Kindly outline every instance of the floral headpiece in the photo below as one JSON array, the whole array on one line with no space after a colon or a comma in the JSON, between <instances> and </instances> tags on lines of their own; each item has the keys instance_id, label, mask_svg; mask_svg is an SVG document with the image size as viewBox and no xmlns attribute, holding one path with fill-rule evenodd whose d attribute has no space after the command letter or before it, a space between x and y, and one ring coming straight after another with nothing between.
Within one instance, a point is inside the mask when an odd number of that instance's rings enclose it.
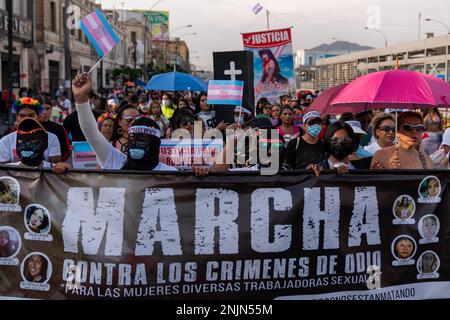
<instances>
[{"instance_id":1,"label":"floral headpiece","mask_svg":"<svg viewBox=\"0 0 450 320\"><path fill-rule=\"evenodd\" d=\"M117 116L116 114L112 113L106 113L102 114L102 115L98 117L97 122L99 124L105 120L105 119L109 119L116 120Z\"/></svg>"},{"instance_id":2,"label":"floral headpiece","mask_svg":"<svg viewBox=\"0 0 450 320\"><path fill-rule=\"evenodd\" d=\"M14 113L18 113L19 109L23 107L27 107L33 109L37 111L37 113L41 113L42 111L41 105L39 101L35 99L28 97L24 97L14 102L13 107L13 109Z\"/></svg>"}]
</instances>

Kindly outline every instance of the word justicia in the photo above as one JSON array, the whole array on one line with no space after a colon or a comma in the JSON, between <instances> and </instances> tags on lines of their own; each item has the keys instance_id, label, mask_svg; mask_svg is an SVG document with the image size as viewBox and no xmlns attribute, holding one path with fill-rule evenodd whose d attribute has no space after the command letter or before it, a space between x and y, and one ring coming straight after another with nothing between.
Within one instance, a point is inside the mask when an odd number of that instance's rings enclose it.
<instances>
[{"instance_id":1,"label":"word justicia","mask_svg":"<svg viewBox=\"0 0 450 320\"><path fill-rule=\"evenodd\" d=\"M217 140L224 143L225 154L220 154L215 157L215 164L240 165L261 165L261 175L274 175L278 173L280 166L280 150L281 142L274 138L279 136L278 130L272 129L240 129L227 129L224 137L223 133L217 129L210 130L203 132L201 121L195 121L193 132L186 129L178 129L173 132L171 136L171 140L177 143L177 147L182 148L186 146L186 141L191 141L192 139L201 140ZM179 157L177 153L169 155L172 158Z\"/></svg>"}]
</instances>

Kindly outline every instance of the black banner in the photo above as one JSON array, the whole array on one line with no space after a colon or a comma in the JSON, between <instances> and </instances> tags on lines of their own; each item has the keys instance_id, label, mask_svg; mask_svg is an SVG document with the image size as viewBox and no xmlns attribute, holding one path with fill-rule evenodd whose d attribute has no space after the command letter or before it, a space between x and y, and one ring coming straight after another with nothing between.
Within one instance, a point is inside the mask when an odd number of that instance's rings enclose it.
<instances>
[{"instance_id":1,"label":"black banner","mask_svg":"<svg viewBox=\"0 0 450 320\"><path fill-rule=\"evenodd\" d=\"M204 179L183 174L71 172L63 175L2 167L0 177L0 297L59 299L319 299L387 300L450 298L449 250L445 244L448 240L450 203L449 174L444 171L402 172L357 172L341 176L331 172L315 177L305 172L289 172L270 177L253 174L212 175Z\"/></svg>"},{"instance_id":2,"label":"black banner","mask_svg":"<svg viewBox=\"0 0 450 320\"><path fill-rule=\"evenodd\" d=\"M254 86L253 53L246 51L233 51L229 52L213 52L214 66L214 80L237 80L244 81L243 102L243 107L253 112L255 104L254 91ZM215 108L218 120L224 120L230 123L234 123L233 113L235 106L220 106L220 108Z\"/></svg>"}]
</instances>

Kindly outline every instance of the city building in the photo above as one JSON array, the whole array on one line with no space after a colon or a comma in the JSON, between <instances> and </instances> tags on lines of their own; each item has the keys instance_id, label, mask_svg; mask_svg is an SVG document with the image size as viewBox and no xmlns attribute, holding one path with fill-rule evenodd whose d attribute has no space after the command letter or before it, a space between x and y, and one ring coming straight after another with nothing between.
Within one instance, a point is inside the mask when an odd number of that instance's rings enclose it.
<instances>
[{"instance_id":1,"label":"city building","mask_svg":"<svg viewBox=\"0 0 450 320\"><path fill-rule=\"evenodd\" d=\"M438 37L428 33L424 39L412 42L404 43L386 47L358 52L339 56L322 59L317 60L316 72L317 86L318 89L325 89L332 86L347 83L362 75L373 72L393 69L398 58L400 68L421 72L433 75L449 82L449 57L450 35Z\"/></svg>"},{"instance_id":2,"label":"city building","mask_svg":"<svg viewBox=\"0 0 450 320\"><path fill-rule=\"evenodd\" d=\"M370 49L372 47L362 46L358 44L345 41L336 41L330 44L325 44L309 49L301 49L296 51L295 56L296 83L298 88L302 90L317 90L316 71L316 65L319 60L348 54L354 52Z\"/></svg>"},{"instance_id":3,"label":"city building","mask_svg":"<svg viewBox=\"0 0 450 320\"><path fill-rule=\"evenodd\" d=\"M14 88L18 88L30 85L30 77L33 75L29 72L30 56L32 49L33 30L32 25L33 7L34 1L26 0L15 0L13 3L13 47L13 69L12 74L7 73L9 65L8 60L8 13L6 10L6 1L0 1L0 33L1 75L0 82L1 88L7 88L11 80Z\"/></svg>"},{"instance_id":4,"label":"city building","mask_svg":"<svg viewBox=\"0 0 450 320\"><path fill-rule=\"evenodd\" d=\"M155 62L155 65L161 69L164 69L164 66L170 65L171 67L175 65L178 69L186 72L190 72L190 52L186 42L178 38L172 38L168 41L153 41L153 58Z\"/></svg>"}]
</instances>

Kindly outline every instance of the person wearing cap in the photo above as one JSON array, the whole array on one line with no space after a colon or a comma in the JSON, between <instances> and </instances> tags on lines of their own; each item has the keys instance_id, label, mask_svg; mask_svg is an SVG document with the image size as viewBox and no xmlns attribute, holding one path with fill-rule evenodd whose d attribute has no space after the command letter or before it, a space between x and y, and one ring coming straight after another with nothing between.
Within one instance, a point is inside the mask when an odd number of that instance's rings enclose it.
<instances>
[{"instance_id":1,"label":"person wearing cap","mask_svg":"<svg viewBox=\"0 0 450 320\"><path fill-rule=\"evenodd\" d=\"M418 150L418 147L425 129L422 115L419 113L409 111L399 114L397 123L398 137L398 145L385 148L376 152L372 160L371 169L410 169L414 170L421 169L433 169L434 167L433 163L429 156Z\"/></svg>"},{"instance_id":2,"label":"person wearing cap","mask_svg":"<svg viewBox=\"0 0 450 320\"><path fill-rule=\"evenodd\" d=\"M321 122L322 124L321 114L316 111L309 111L303 116L305 133L302 136L292 140L288 143L286 153L286 161L292 170L299 169L305 169L314 164L321 164L325 158L324 144L318 137L322 129Z\"/></svg>"},{"instance_id":3,"label":"person wearing cap","mask_svg":"<svg viewBox=\"0 0 450 320\"><path fill-rule=\"evenodd\" d=\"M13 109L17 116L16 121L16 126L20 125L20 122L27 118L32 118L37 120L39 115L42 111L41 105L39 101L31 98L26 97L18 100L13 104ZM0 163L13 163L19 160L16 150L17 138L17 130L0 139ZM61 150L59 141L57 136L51 133L47 133L48 141L47 147L44 153L44 160L53 163L57 163L61 161Z\"/></svg>"},{"instance_id":4,"label":"person wearing cap","mask_svg":"<svg viewBox=\"0 0 450 320\"><path fill-rule=\"evenodd\" d=\"M75 98L78 112L79 122L88 142L96 154L98 163L102 169L117 170L168 171L176 171L178 170L159 162L159 153L161 141L160 136L160 129L157 123L149 118L139 118L134 120L128 131L129 136L127 147L127 155L116 149L107 140L98 130L95 119L91 113L88 93L92 85L90 78L87 74L77 75L73 82L73 91Z\"/></svg>"},{"instance_id":5,"label":"person wearing cap","mask_svg":"<svg viewBox=\"0 0 450 320\"><path fill-rule=\"evenodd\" d=\"M250 111L245 108L244 108L241 106L236 106L236 107L234 110L234 124L238 126L242 126L248 119L252 114Z\"/></svg>"},{"instance_id":6,"label":"person wearing cap","mask_svg":"<svg viewBox=\"0 0 450 320\"><path fill-rule=\"evenodd\" d=\"M357 169L370 169L371 162L373 155L372 153L364 149L361 145L362 140L367 134L361 127L361 123L356 120L350 120L345 122L347 124L351 127L355 135L355 139L357 140L358 144L356 151L349 156L349 158Z\"/></svg>"}]
</instances>

